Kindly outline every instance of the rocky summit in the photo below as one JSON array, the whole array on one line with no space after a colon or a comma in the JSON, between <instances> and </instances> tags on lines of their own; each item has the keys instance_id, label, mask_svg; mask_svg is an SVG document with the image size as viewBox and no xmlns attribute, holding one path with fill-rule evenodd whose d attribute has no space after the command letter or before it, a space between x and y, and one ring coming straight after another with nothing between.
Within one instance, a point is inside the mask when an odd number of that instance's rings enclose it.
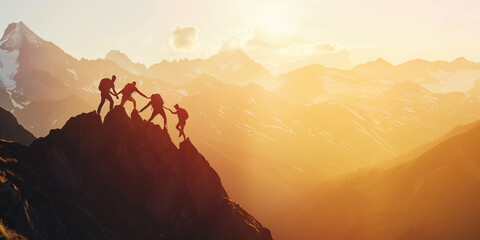
<instances>
[{"instance_id":1,"label":"rocky summit","mask_svg":"<svg viewBox=\"0 0 480 240\"><path fill-rule=\"evenodd\" d=\"M270 232L228 196L216 172L188 139L180 144L178 149L168 134L157 125L144 121L135 110L129 118L123 107L115 107L102 121L100 116L94 112L81 114L69 120L62 129L52 130L48 136L36 140L28 147L12 142L0 141L0 200L0 217L7 228L30 239L220 239L263 240L272 239Z\"/></svg>"}]
</instances>

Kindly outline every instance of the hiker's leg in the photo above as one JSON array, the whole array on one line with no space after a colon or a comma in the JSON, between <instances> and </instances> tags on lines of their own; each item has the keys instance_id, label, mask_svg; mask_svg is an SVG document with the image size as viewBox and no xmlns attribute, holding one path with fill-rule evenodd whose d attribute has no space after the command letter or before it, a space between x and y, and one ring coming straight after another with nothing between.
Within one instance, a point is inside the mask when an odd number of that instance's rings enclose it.
<instances>
[{"instance_id":1,"label":"hiker's leg","mask_svg":"<svg viewBox=\"0 0 480 240\"><path fill-rule=\"evenodd\" d=\"M157 112L163 117L164 123L164 129L166 129L167 120L165 112L162 106L162 109Z\"/></svg>"},{"instance_id":2,"label":"hiker's leg","mask_svg":"<svg viewBox=\"0 0 480 240\"><path fill-rule=\"evenodd\" d=\"M186 122L182 122L181 127L180 125L181 131L181 136L182 134L185 141L186 138L184 131L184 128L186 124Z\"/></svg>"},{"instance_id":3,"label":"hiker's leg","mask_svg":"<svg viewBox=\"0 0 480 240\"><path fill-rule=\"evenodd\" d=\"M150 120L149 118L148 122L151 122L158 113L154 110L151 115Z\"/></svg>"},{"instance_id":4,"label":"hiker's leg","mask_svg":"<svg viewBox=\"0 0 480 240\"><path fill-rule=\"evenodd\" d=\"M97 110L97 113L100 114L100 112L104 104L105 100L105 98L103 94L101 94L101 100Z\"/></svg>"},{"instance_id":5,"label":"hiker's leg","mask_svg":"<svg viewBox=\"0 0 480 240\"><path fill-rule=\"evenodd\" d=\"M180 125L181 127L181 122L178 122L176 126L176 128L179 132L178 138L179 137L181 136L181 129Z\"/></svg>"},{"instance_id":6,"label":"hiker's leg","mask_svg":"<svg viewBox=\"0 0 480 240\"><path fill-rule=\"evenodd\" d=\"M109 106L111 111L113 108L114 102L112 96L109 94L108 93L106 99L108 100L110 105Z\"/></svg>"},{"instance_id":7,"label":"hiker's leg","mask_svg":"<svg viewBox=\"0 0 480 240\"><path fill-rule=\"evenodd\" d=\"M130 97L129 100L133 102L134 108L135 111L136 109L136 102L134 98L132 97Z\"/></svg>"},{"instance_id":8,"label":"hiker's leg","mask_svg":"<svg viewBox=\"0 0 480 240\"><path fill-rule=\"evenodd\" d=\"M128 99L129 98L124 96L126 95L122 95L122 97L120 105L121 106L123 107L126 102Z\"/></svg>"}]
</instances>

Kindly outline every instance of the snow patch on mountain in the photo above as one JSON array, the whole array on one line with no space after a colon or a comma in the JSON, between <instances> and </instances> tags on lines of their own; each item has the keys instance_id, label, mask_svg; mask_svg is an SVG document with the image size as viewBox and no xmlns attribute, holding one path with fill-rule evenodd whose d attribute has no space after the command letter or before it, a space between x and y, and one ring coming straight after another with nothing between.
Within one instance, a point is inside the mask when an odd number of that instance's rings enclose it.
<instances>
[{"instance_id":1,"label":"snow patch on mountain","mask_svg":"<svg viewBox=\"0 0 480 240\"><path fill-rule=\"evenodd\" d=\"M10 51L0 49L0 62L1 60L3 66L0 70L0 84L6 89L10 91L13 91L16 87L16 82L13 77L17 74L19 66L18 60L19 52L18 50ZM0 42L0 46L2 43L4 42Z\"/></svg>"},{"instance_id":2,"label":"snow patch on mountain","mask_svg":"<svg viewBox=\"0 0 480 240\"><path fill-rule=\"evenodd\" d=\"M184 96L188 96L189 95L187 90L183 89L180 89L176 90L176 92Z\"/></svg>"},{"instance_id":3,"label":"snow patch on mountain","mask_svg":"<svg viewBox=\"0 0 480 240\"><path fill-rule=\"evenodd\" d=\"M77 73L76 74L76 70L68 68L66 69L73 75L74 79L78 81L79 77Z\"/></svg>"},{"instance_id":4,"label":"snow patch on mountain","mask_svg":"<svg viewBox=\"0 0 480 240\"><path fill-rule=\"evenodd\" d=\"M463 70L459 70L452 72L442 70L435 72L428 71L428 74L439 81L435 83L420 84L425 88L430 91L436 93L461 92L467 92L472 89L475 84L475 80L479 79L480 74L480 70L467 69Z\"/></svg>"}]
</instances>

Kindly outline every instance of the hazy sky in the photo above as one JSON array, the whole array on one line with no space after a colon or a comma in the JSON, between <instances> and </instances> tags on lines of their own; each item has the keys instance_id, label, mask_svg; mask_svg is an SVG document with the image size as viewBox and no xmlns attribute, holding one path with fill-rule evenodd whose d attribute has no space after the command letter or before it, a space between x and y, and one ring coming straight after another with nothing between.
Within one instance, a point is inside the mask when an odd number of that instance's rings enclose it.
<instances>
[{"instance_id":1,"label":"hazy sky","mask_svg":"<svg viewBox=\"0 0 480 240\"><path fill-rule=\"evenodd\" d=\"M231 1L221 0L191 1L179 0L175 1L91 0L0 0L0 28L4 29L11 22L22 21L41 37L56 44L76 58L102 58L110 49L119 49L135 61L150 64L166 59L207 57L218 51L224 43L231 39L246 50L254 59L268 66L278 66L287 61L299 61L309 56L331 56L341 63L344 56L349 56L353 65L381 57L395 64L415 58L451 60L460 56L480 62L480 1L468 0L401 0L366 0L304 1L300 0L286 1L265 1L251 0Z\"/></svg>"}]
</instances>

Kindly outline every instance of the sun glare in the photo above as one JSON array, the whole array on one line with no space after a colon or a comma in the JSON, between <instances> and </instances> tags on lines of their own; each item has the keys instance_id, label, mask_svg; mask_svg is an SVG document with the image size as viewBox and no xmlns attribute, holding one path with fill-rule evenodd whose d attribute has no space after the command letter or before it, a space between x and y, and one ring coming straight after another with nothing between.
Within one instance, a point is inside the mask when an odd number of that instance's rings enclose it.
<instances>
[{"instance_id":1,"label":"sun glare","mask_svg":"<svg viewBox=\"0 0 480 240\"><path fill-rule=\"evenodd\" d=\"M258 21L257 22L260 26L265 27L265 28L269 33L273 35L286 34L292 34L296 32L296 29L294 25L290 22L286 16L282 16L282 15L275 12L267 12L258 17Z\"/></svg>"}]
</instances>

